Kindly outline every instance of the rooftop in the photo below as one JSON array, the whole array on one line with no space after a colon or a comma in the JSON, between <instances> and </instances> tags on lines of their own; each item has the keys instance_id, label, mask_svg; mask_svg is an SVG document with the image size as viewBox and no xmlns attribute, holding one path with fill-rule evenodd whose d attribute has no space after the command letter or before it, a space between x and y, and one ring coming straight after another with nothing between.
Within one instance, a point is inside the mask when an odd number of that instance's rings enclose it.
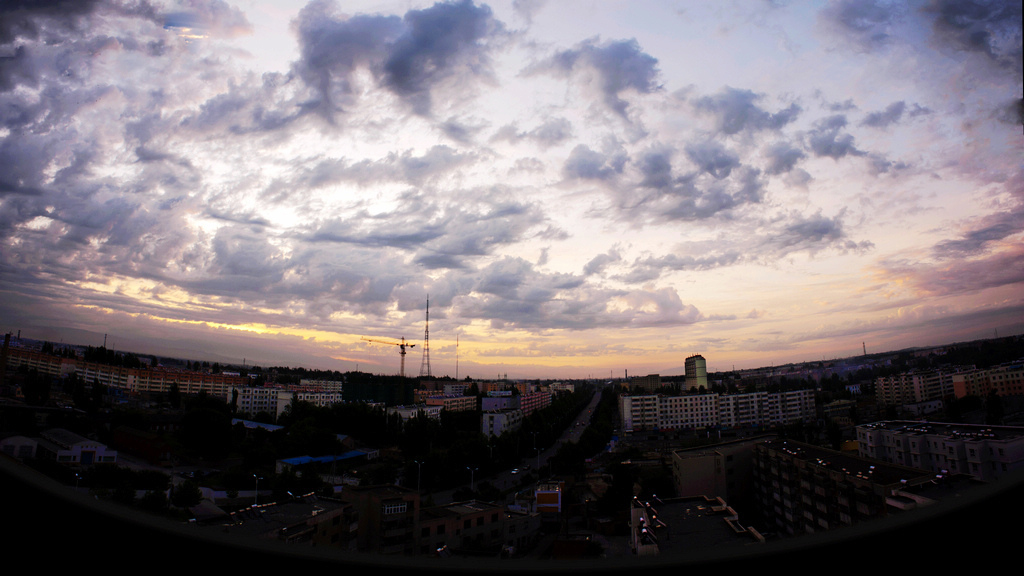
<instances>
[{"instance_id":1,"label":"rooftop","mask_svg":"<svg viewBox=\"0 0 1024 576\"><path fill-rule=\"evenodd\" d=\"M974 439L1007 440L1016 439L1024 436L1024 427L1012 426L977 425L958 423L950 423L919 421L898 421L882 421L859 426L863 428L875 430L879 429L908 434L920 434L939 435L959 439Z\"/></svg>"},{"instance_id":2,"label":"rooftop","mask_svg":"<svg viewBox=\"0 0 1024 576\"><path fill-rule=\"evenodd\" d=\"M904 481L934 478L934 472L886 463L798 442L783 440L772 440L763 443L771 448L788 454L822 468L835 471L840 471L848 475L882 485L898 484Z\"/></svg>"}]
</instances>

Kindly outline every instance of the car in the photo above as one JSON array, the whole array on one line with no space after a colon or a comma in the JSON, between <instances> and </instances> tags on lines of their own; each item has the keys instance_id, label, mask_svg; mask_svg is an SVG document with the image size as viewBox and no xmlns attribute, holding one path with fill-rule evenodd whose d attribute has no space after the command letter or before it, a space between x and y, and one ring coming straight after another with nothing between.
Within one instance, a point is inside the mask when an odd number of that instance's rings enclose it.
<instances>
[{"instance_id":1,"label":"car","mask_svg":"<svg viewBox=\"0 0 1024 576\"><path fill-rule=\"evenodd\" d=\"M515 475L519 473L521 471L517 468L511 470L511 474Z\"/></svg>"}]
</instances>

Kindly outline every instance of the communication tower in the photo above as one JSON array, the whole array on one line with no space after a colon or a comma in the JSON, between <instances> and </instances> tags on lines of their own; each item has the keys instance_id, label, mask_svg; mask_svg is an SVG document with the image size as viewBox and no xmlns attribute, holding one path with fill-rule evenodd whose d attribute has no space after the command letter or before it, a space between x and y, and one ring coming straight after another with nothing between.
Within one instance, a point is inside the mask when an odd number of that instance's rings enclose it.
<instances>
[{"instance_id":1,"label":"communication tower","mask_svg":"<svg viewBox=\"0 0 1024 576\"><path fill-rule=\"evenodd\" d=\"M420 372L420 377L432 377L431 373L429 353L429 297L428 295L426 307L426 317L423 348L423 354Z\"/></svg>"}]
</instances>

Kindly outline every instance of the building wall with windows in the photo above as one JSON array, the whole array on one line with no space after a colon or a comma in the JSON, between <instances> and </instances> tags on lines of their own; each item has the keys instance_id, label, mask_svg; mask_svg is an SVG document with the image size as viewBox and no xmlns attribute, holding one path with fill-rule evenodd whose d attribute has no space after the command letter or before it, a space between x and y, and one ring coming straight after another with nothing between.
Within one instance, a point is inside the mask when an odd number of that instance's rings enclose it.
<instances>
[{"instance_id":1,"label":"building wall with windows","mask_svg":"<svg viewBox=\"0 0 1024 576\"><path fill-rule=\"evenodd\" d=\"M427 398L425 402L427 406L441 406L444 410L455 411L471 411L477 408L477 396L451 395L434 395Z\"/></svg>"},{"instance_id":2,"label":"building wall with windows","mask_svg":"<svg viewBox=\"0 0 1024 576\"><path fill-rule=\"evenodd\" d=\"M944 398L954 394L954 377L961 369L935 370L919 372L912 372L877 378L875 382L876 400L880 405L895 406L915 404L932 401L940 401Z\"/></svg>"},{"instance_id":3,"label":"building wall with windows","mask_svg":"<svg viewBox=\"0 0 1024 576\"><path fill-rule=\"evenodd\" d=\"M367 552L383 554L415 554L420 500L417 491L393 485L365 486L355 486L345 485L340 495L341 500L353 506L358 524L356 531L356 549L361 552Z\"/></svg>"},{"instance_id":4,"label":"building wall with windows","mask_svg":"<svg viewBox=\"0 0 1024 576\"><path fill-rule=\"evenodd\" d=\"M533 391L520 394L520 408L526 416L536 411L543 409L551 404L552 393L548 391Z\"/></svg>"},{"instance_id":5,"label":"building wall with windows","mask_svg":"<svg viewBox=\"0 0 1024 576\"><path fill-rule=\"evenodd\" d=\"M507 431L518 429L522 424L525 418L524 413L520 410L519 409L508 410L485 412L481 413L481 432L486 436L500 436Z\"/></svg>"},{"instance_id":6,"label":"building wall with windows","mask_svg":"<svg viewBox=\"0 0 1024 576\"><path fill-rule=\"evenodd\" d=\"M938 474L963 474L987 482L1024 468L1024 427L978 425L908 421L884 421L857 426L858 454L884 462L925 469Z\"/></svg>"},{"instance_id":7,"label":"building wall with windows","mask_svg":"<svg viewBox=\"0 0 1024 576\"><path fill-rule=\"evenodd\" d=\"M472 500L422 509L417 530L419 554L430 554L445 546L452 550L480 551L500 549L504 541L505 527L505 514L504 507L497 504Z\"/></svg>"},{"instance_id":8,"label":"building wall with windows","mask_svg":"<svg viewBox=\"0 0 1024 576\"><path fill-rule=\"evenodd\" d=\"M952 376L954 394L958 399L968 395L985 397L991 393L1001 396L1024 395L1024 363L1017 362L998 366L989 369L965 371Z\"/></svg>"},{"instance_id":9,"label":"building wall with windows","mask_svg":"<svg viewBox=\"0 0 1024 576\"><path fill-rule=\"evenodd\" d=\"M387 415L398 414L404 422L415 417L422 412L427 418L439 419L442 406L436 405L419 404L410 406L391 406L386 409Z\"/></svg>"},{"instance_id":10,"label":"building wall with windows","mask_svg":"<svg viewBox=\"0 0 1024 576\"><path fill-rule=\"evenodd\" d=\"M870 519L886 516L913 507L924 498L913 499L911 491L935 484L935 475L925 470L884 463L801 443L776 439L755 445L754 482L757 504L767 525L783 533L792 535L825 531L857 524Z\"/></svg>"},{"instance_id":11,"label":"building wall with windows","mask_svg":"<svg viewBox=\"0 0 1024 576\"><path fill-rule=\"evenodd\" d=\"M704 394L623 396L619 396L619 409L625 431L697 429L711 427L722 427L726 428L786 425L795 422L812 422L816 417L814 390L792 390L777 393L759 392L732 395Z\"/></svg>"}]
</instances>

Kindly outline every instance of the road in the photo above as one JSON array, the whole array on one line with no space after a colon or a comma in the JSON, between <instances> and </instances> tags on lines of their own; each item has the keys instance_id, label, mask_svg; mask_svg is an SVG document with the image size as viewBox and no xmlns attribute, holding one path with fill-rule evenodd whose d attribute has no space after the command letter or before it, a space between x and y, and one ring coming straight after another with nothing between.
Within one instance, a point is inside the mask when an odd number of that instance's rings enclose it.
<instances>
[{"instance_id":1,"label":"road","mask_svg":"<svg viewBox=\"0 0 1024 576\"><path fill-rule=\"evenodd\" d=\"M577 415L573 422L550 447L536 455L522 460L519 466L520 471L529 466L529 470L522 471L518 474L512 474L512 470L507 470L495 475L484 477L474 478L473 482L478 484L483 481L487 481L504 493L515 488L526 489L531 486L518 487L518 482L522 474L536 473L540 469L547 464L550 457L557 453L562 444L566 442L578 442L601 398L601 392L599 389L593 396L590 402ZM435 505L442 505L452 503L454 490L439 491L431 494ZM514 498L514 491L506 494L506 503L511 503ZM470 486L468 482L463 488Z\"/></svg>"}]
</instances>

